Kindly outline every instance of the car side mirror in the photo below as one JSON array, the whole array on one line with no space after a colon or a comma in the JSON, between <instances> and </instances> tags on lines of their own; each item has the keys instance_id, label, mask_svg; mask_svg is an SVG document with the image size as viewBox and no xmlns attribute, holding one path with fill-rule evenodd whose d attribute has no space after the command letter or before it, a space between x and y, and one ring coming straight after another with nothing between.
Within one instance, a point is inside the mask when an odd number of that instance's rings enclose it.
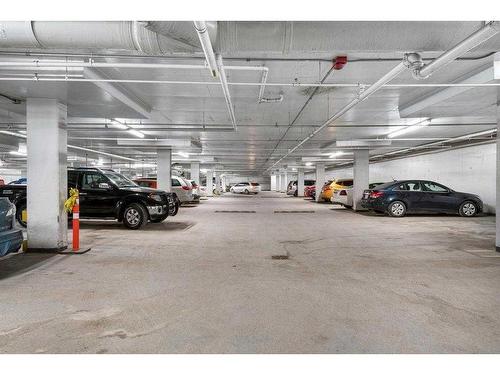
<instances>
[{"instance_id":1,"label":"car side mirror","mask_svg":"<svg viewBox=\"0 0 500 375\"><path fill-rule=\"evenodd\" d=\"M99 183L99 189L111 190L109 189L111 188L110 185L108 183Z\"/></svg>"}]
</instances>

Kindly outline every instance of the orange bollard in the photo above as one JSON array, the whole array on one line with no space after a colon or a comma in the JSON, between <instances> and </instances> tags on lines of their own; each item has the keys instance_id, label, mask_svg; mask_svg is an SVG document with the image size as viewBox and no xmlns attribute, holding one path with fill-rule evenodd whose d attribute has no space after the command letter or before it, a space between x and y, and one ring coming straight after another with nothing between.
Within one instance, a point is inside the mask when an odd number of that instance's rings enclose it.
<instances>
[{"instance_id":1,"label":"orange bollard","mask_svg":"<svg viewBox=\"0 0 500 375\"><path fill-rule=\"evenodd\" d=\"M73 209L72 232L73 236L73 251L78 251L80 247L79 240L79 196L77 195L76 201L74 206Z\"/></svg>"}]
</instances>

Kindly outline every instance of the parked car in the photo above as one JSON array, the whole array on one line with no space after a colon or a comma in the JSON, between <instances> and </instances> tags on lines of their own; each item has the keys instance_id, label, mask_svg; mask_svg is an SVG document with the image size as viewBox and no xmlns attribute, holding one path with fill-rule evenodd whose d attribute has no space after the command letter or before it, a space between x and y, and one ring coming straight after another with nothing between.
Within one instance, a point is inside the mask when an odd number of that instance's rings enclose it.
<instances>
[{"instance_id":1,"label":"parked car","mask_svg":"<svg viewBox=\"0 0 500 375\"><path fill-rule=\"evenodd\" d=\"M345 207L352 207L353 205L353 191L352 187L335 191L332 196L331 201L334 204L339 204ZM369 185L369 189L372 189L379 185L384 184L382 183L370 183Z\"/></svg>"},{"instance_id":2,"label":"parked car","mask_svg":"<svg viewBox=\"0 0 500 375\"><path fill-rule=\"evenodd\" d=\"M287 187L287 191L286 194L289 195L298 196L298 181L296 180L292 181L290 181ZM311 186L315 184L315 180L304 180L304 187L309 186Z\"/></svg>"},{"instance_id":3,"label":"parked car","mask_svg":"<svg viewBox=\"0 0 500 375\"><path fill-rule=\"evenodd\" d=\"M196 200L193 192L193 188L191 183L187 180L182 177L178 176L172 176L171 181L172 191L176 193L181 203L185 203L192 202Z\"/></svg>"},{"instance_id":4,"label":"parked car","mask_svg":"<svg viewBox=\"0 0 500 375\"><path fill-rule=\"evenodd\" d=\"M23 239L22 231L15 227L16 217L15 213L16 209L15 205L8 200L10 199L3 197L5 198L0 198L0 256L4 256L10 253L18 251L22 245Z\"/></svg>"},{"instance_id":5,"label":"parked car","mask_svg":"<svg viewBox=\"0 0 500 375\"><path fill-rule=\"evenodd\" d=\"M11 182L7 184L10 185L26 185L27 183L27 178L23 177L24 178L21 178L17 180L11 181Z\"/></svg>"},{"instance_id":6,"label":"parked car","mask_svg":"<svg viewBox=\"0 0 500 375\"><path fill-rule=\"evenodd\" d=\"M155 223L165 220L169 215L173 216L179 211L174 194L155 189L140 186L122 175L110 169L92 168L78 168L68 170L68 188L77 188L80 193L80 218L112 218L122 222L128 229L139 229L149 221ZM23 227L27 224L23 219L22 211L26 211L26 185L5 185L0 188L0 197L7 197L16 207L16 219Z\"/></svg>"},{"instance_id":7,"label":"parked car","mask_svg":"<svg viewBox=\"0 0 500 375\"><path fill-rule=\"evenodd\" d=\"M398 217L402 217L409 213L441 213L460 214L461 216L470 217L474 216L483 211L483 204L479 196L469 193L457 192L443 185L432 181L422 180L405 180L403 181L395 181L377 186L373 189L365 190L361 202L362 206L370 210L382 213L387 213L391 216Z\"/></svg>"},{"instance_id":8,"label":"parked car","mask_svg":"<svg viewBox=\"0 0 500 375\"><path fill-rule=\"evenodd\" d=\"M194 200L199 200L201 196L201 186L198 185L195 180L188 180L191 184L193 192L193 196Z\"/></svg>"},{"instance_id":9,"label":"parked car","mask_svg":"<svg viewBox=\"0 0 500 375\"><path fill-rule=\"evenodd\" d=\"M353 179L334 179L336 180L331 180L329 184L325 184L322 190L321 195L321 199L324 201L330 202L334 192L351 187L352 187L353 183Z\"/></svg>"},{"instance_id":10,"label":"parked car","mask_svg":"<svg viewBox=\"0 0 500 375\"><path fill-rule=\"evenodd\" d=\"M304 189L304 195L305 197L309 197L313 199L315 199L316 191L316 186L314 185L310 185L312 186L306 186Z\"/></svg>"},{"instance_id":11,"label":"parked car","mask_svg":"<svg viewBox=\"0 0 500 375\"><path fill-rule=\"evenodd\" d=\"M251 193L258 194L261 190L260 184L252 182L243 182L234 185L230 188L230 192L234 193L238 193L251 194Z\"/></svg>"},{"instance_id":12,"label":"parked car","mask_svg":"<svg viewBox=\"0 0 500 375\"><path fill-rule=\"evenodd\" d=\"M137 178L139 179L134 179L133 181L140 186L147 187L155 189L157 189L157 182L156 178Z\"/></svg>"}]
</instances>

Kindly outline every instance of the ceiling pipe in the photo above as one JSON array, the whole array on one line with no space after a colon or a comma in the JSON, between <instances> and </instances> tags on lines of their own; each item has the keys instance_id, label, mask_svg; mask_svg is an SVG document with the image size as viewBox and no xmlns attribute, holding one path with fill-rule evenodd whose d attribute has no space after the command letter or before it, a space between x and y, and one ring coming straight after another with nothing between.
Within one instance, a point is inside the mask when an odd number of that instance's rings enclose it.
<instances>
[{"instance_id":1,"label":"ceiling pipe","mask_svg":"<svg viewBox=\"0 0 500 375\"><path fill-rule=\"evenodd\" d=\"M60 78L46 78L42 75L34 74L27 74L27 76L18 76L10 77L7 72L2 76L0 72L0 81L29 81L52 82L100 82L121 83L144 84L169 84L192 85L219 85L219 82L201 81L183 81L161 80L145 80L123 79L96 79L72 78L68 75L61 76ZM499 87L500 83L404 83L400 84L386 84L381 88L399 88L410 87L414 88L419 87L427 88L436 87L472 87ZM310 83L290 83L266 83L266 86L299 87L341 88L368 88L372 85L365 83L334 83L330 84ZM261 82L227 82L227 86L262 86Z\"/></svg>"},{"instance_id":2,"label":"ceiling pipe","mask_svg":"<svg viewBox=\"0 0 500 375\"><path fill-rule=\"evenodd\" d=\"M500 32L500 23L497 21L492 21L485 24L486 25L468 37L427 64L424 64L418 54L412 54L416 59L415 64L416 68L413 70L413 74L416 79L426 79L436 71L442 68L464 54L483 43Z\"/></svg>"},{"instance_id":3,"label":"ceiling pipe","mask_svg":"<svg viewBox=\"0 0 500 375\"><path fill-rule=\"evenodd\" d=\"M216 59L212 46L212 45L205 21L194 21L194 26L198 34L199 39L209 68L212 76L217 78L217 72L218 74Z\"/></svg>"},{"instance_id":4,"label":"ceiling pipe","mask_svg":"<svg viewBox=\"0 0 500 375\"><path fill-rule=\"evenodd\" d=\"M173 64L151 63L128 63L106 62L97 62L93 59L89 57L88 61L46 61L42 60L22 61L0 61L0 68L4 68L10 70L16 70L20 69L25 70L30 68L38 70L52 69L85 68L122 68L159 69L188 69L186 70L206 69L207 65L193 64ZM255 85L260 86L258 99L258 103L271 103L280 102L284 99L282 93L279 97L273 98L264 98L264 93L269 71L269 68L264 66L224 66L225 70L248 71L262 71L261 82ZM55 77L60 76L61 78L74 77L67 74L53 75ZM38 74L38 78L47 77L50 75L44 74ZM29 76L29 73L24 75Z\"/></svg>"},{"instance_id":5,"label":"ceiling pipe","mask_svg":"<svg viewBox=\"0 0 500 375\"><path fill-rule=\"evenodd\" d=\"M233 105L231 99L229 89L221 55L217 55L217 65L219 73L219 77L227 107L228 109L232 125L235 131L237 127L236 122Z\"/></svg>"},{"instance_id":6,"label":"ceiling pipe","mask_svg":"<svg viewBox=\"0 0 500 375\"><path fill-rule=\"evenodd\" d=\"M283 160L294 152L305 143L315 136L317 134L351 109L359 103L365 100L379 90L383 86L392 80L402 72L407 69L409 63L405 55L404 59L390 71L373 84L367 89L361 92L358 96L332 116L324 123L291 149L282 157L272 165L265 170L267 171L273 168Z\"/></svg>"}]
</instances>

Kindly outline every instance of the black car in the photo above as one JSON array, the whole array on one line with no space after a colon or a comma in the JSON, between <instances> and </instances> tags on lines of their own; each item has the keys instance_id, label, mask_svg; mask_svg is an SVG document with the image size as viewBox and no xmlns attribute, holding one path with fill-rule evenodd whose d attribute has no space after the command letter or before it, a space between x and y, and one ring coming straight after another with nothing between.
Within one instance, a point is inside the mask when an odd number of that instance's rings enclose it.
<instances>
[{"instance_id":1,"label":"black car","mask_svg":"<svg viewBox=\"0 0 500 375\"><path fill-rule=\"evenodd\" d=\"M154 223L162 222L169 216L176 216L179 206L179 201L174 193L167 193L163 191L139 186L135 183L122 175L110 169L89 168L68 169L68 188L78 188L80 198L80 218L112 218L122 222L127 228L138 229L150 221ZM8 197L10 201L16 205L16 214L18 222L25 227L26 223L22 217L22 211L26 210L26 185L5 185L0 188L0 197Z\"/></svg>"},{"instance_id":2,"label":"black car","mask_svg":"<svg viewBox=\"0 0 500 375\"><path fill-rule=\"evenodd\" d=\"M381 213L387 213L391 216L398 217L402 217L409 213L446 213L455 214L459 213L461 216L470 217L474 216L483 211L483 204L479 196L473 194L458 192L436 182L424 180L406 180L402 181L395 181L376 186L373 190L365 190L361 202L362 207Z\"/></svg>"}]
</instances>

